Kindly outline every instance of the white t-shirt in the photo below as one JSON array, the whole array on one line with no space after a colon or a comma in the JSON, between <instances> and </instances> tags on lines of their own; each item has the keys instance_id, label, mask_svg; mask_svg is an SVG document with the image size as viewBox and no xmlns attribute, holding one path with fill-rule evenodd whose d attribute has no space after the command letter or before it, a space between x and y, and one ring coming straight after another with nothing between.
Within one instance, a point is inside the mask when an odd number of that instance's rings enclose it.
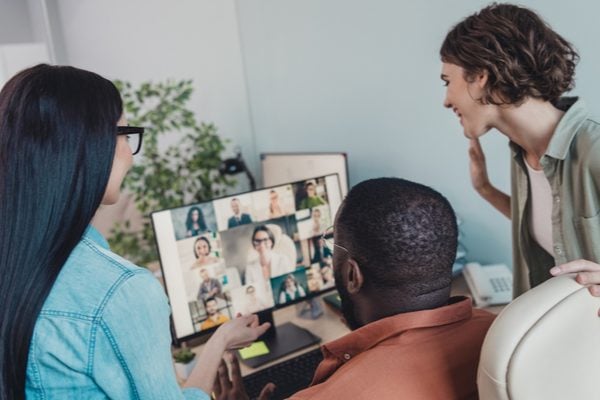
<instances>
[{"instance_id":1,"label":"white t-shirt","mask_svg":"<svg viewBox=\"0 0 600 400\"><path fill-rule=\"evenodd\" d=\"M531 191L530 193L531 203L531 210L529 224L530 233L532 237L545 251L554 257L553 242L552 219L552 193L550 184L543 170L535 170L528 164L525 158L523 158L525 164L528 172Z\"/></svg>"},{"instance_id":2,"label":"white t-shirt","mask_svg":"<svg viewBox=\"0 0 600 400\"><path fill-rule=\"evenodd\" d=\"M279 304L284 304L287 302L286 299L286 293L290 300L290 301L299 298L306 296L306 294L303 288L303 287L298 285L295 290L290 291L286 287L286 290L282 291L280 294L279 300Z\"/></svg>"},{"instance_id":3,"label":"white t-shirt","mask_svg":"<svg viewBox=\"0 0 600 400\"><path fill-rule=\"evenodd\" d=\"M295 266L287 256L273 252L271 258L271 277L277 276L292 272L295 270ZM258 259L247 265L245 272L245 285L262 283L265 281L260 263Z\"/></svg>"}]
</instances>

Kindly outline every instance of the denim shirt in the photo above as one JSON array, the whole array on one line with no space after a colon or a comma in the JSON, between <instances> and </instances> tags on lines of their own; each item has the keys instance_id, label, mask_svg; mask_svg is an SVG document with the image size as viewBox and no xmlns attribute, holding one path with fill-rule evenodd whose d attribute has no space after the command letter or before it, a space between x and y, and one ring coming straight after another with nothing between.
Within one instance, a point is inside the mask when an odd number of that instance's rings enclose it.
<instances>
[{"instance_id":1,"label":"denim shirt","mask_svg":"<svg viewBox=\"0 0 600 400\"><path fill-rule=\"evenodd\" d=\"M208 395L199 389L181 389L177 382L171 357L169 321L170 309L162 287L149 271L138 267L111 252L106 241L96 229L89 227L63 267L37 319L29 351L26 381L26 398L32 399L209 399Z\"/></svg>"}]
</instances>

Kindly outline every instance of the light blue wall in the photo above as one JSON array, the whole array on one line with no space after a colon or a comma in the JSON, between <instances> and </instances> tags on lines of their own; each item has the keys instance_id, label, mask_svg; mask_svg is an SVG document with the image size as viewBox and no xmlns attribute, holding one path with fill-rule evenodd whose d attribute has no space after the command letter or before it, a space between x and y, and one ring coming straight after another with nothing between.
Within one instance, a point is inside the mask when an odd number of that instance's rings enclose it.
<instances>
[{"instance_id":1,"label":"light blue wall","mask_svg":"<svg viewBox=\"0 0 600 400\"><path fill-rule=\"evenodd\" d=\"M0 44L9 44L30 42L34 40L29 11L28 2L21 0L0 0Z\"/></svg>"},{"instance_id":2,"label":"light blue wall","mask_svg":"<svg viewBox=\"0 0 600 400\"><path fill-rule=\"evenodd\" d=\"M510 222L494 210L471 190L467 156L468 143L455 116L442 107L444 89L440 80L439 47L448 29L465 16L488 3L474 0L465 1L429 0L420 2L389 0L238 0L236 4L257 151L343 151L349 154L351 184L377 176L399 176L431 185L449 198L464 222L465 242L471 258L485 263L498 262L510 263ZM583 60L578 70L578 86L575 92L584 96L591 107L600 110L597 76L600 54L597 42L600 37L600 24L596 23L600 6L588 1L525 1L526 5L538 10L560 32L580 49ZM492 181L506 191L509 187L509 152L506 139L495 131L483 138Z\"/></svg>"},{"instance_id":3,"label":"light blue wall","mask_svg":"<svg viewBox=\"0 0 600 400\"><path fill-rule=\"evenodd\" d=\"M192 105L202 119L215 121L221 133L243 149L247 162L258 173L258 153L269 151L346 151L349 155L351 184L376 176L399 176L429 184L446 195L462 217L466 243L473 260L510 263L510 240L509 223L471 190L468 172L467 145L455 116L442 107L444 91L439 75L438 49L449 27L488 2L476 0L436 0L410 1L388 0L187 0L171 4L160 0L84 0L27 0L30 8L48 4L52 27L64 36L56 45L60 61L85 67L109 76L133 80L175 78L193 78L198 90ZM592 110L600 112L600 98L597 74L600 64L599 25L600 4L586 0L535 0L522 3L539 11L553 27L576 45L582 57L578 70L576 94L583 96ZM30 40L37 37L24 1L0 0L0 42ZM493 183L508 191L509 178L507 141L493 131L483 138Z\"/></svg>"}]
</instances>

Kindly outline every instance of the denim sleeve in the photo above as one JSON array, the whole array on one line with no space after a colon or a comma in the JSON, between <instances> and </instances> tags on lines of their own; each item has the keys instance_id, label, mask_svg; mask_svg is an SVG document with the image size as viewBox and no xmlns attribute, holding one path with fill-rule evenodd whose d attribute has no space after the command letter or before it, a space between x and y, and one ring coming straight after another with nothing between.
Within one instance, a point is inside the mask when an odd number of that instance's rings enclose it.
<instances>
[{"instance_id":1,"label":"denim sleeve","mask_svg":"<svg viewBox=\"0 0 600 400\"><path fill-rule=\"evenodd\" d=\"M209 396L200 389L190 389L182 390L177 383L170 351L169 307L163 289L154 277L146 270L138 270L126 276L107 297L102 312L91 341L89 372L109 398L122 399L195 399L210 400Z\"/></svg>"}]
</instances>

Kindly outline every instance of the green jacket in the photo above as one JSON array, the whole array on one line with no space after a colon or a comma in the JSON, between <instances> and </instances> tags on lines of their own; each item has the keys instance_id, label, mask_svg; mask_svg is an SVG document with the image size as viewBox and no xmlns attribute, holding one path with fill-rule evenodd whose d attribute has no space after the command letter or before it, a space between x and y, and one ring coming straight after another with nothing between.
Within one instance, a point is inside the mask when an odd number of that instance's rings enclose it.
<instances>
[{"instance_id":1,"label":"green jacket","mask_svg":"<svg viewBox=\"0 0 600 400\"><path fill-rule=\"evenodd\" d=\"M552 222L554 253L554 258L540 247L530 235L529 224L529 182L521 147L511 142L513 156L511 162L511 202L513 249L513 268L514 276L513 293L515 297L550 278L549 270L553 266L581 258L600 263L600 123L589 117L587 109L583 101L576 98L561 98L557 107L566 110L553 135L546 151L540 162L551 187L553 199Z\"/></svg>"},{"instance_id":2,"label":"green jacket","mask_svg":"<svg viewBox=\"0 0 600 400\"><path fill-rule=\"evenodd\" d=\"M298 208L301 209L312 208L317 207L323 205L327 204L326 203L321 197L317 196L312 196L314 197L307 197L301 200L300 204Z\"/></svg>"}]
</instances>

